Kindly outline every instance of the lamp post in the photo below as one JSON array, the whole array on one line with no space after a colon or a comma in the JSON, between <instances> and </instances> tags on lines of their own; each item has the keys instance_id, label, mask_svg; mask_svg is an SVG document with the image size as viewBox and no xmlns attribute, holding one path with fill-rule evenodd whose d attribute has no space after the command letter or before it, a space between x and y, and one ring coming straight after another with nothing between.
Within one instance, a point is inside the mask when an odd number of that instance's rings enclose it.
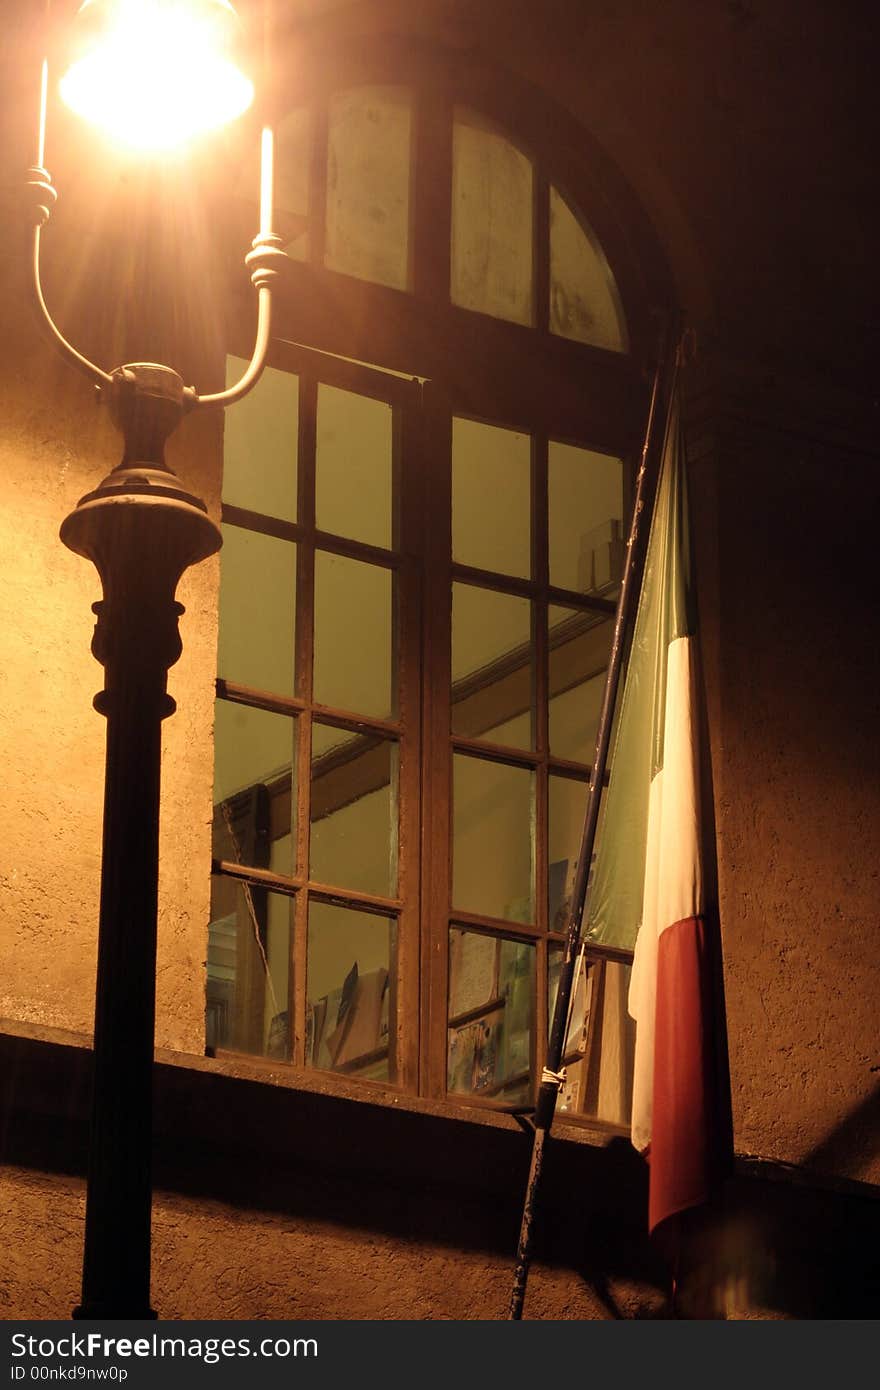
<instances>
[{"instance_id":1,"label":"lamp post","mask_svg":"<svg viewBox=\"0 0 880 1390\"><path fill-rule=\"evenodd\" d=\"M40 277L40 238L57 196L44 163L49 64L43 60L38 154L27 180L31 200L33 293L43 327L66 359L94 382L124 440L122 462L80 501L61 526L61 539L70 549L94 561L103 585L91 651L104 668L104 687L93 703L107 721L103 838L94 1043L94 1075L81 1302L73 1318L154 1318L150 1302L151 1140L154 1031L161 723L176 708L166 689L168 669L181 655L176 588L183 571L219 549L220 533L201 500L186 489L164 461L165 442L186 412L236 402L257 382L265 362L271 326L271 285L285 256L272 229L272 129L262 131L260 229L245 260L258 296L256 341L251 361L238 384L220 393L199 396L170 366L136 362L106 372L79 353L62 335L45 306ZM147 146L151 131L163 146L242 112L254 89L228 55L239 22L227 0L198 0L187 8L161 0L84 0L77 21L85 26L77 58L61 84L62 99L92 120L108 123L134 145ZM166 68L164 80L147 68L153 56ZM130 96L135 119L119 104ZM135 66L125 71L126 52Z\"/></svg>"}]
</instances>

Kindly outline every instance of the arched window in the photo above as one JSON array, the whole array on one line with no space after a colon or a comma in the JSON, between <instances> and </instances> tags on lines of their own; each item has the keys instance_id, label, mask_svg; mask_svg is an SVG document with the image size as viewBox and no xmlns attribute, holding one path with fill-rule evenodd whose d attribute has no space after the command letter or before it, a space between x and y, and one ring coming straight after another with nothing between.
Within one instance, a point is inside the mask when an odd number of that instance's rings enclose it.
<instances>
[{"instance_id":1,"label":"arched window","mask_svg":"<svg viewBox=\"0 0 880 1390\"><path fill-rule=\"evenodd\" d=\"M213 905L208 954L208 1043L415 1093L490 1105L527 1106L542 1064L607 658L633 470L643 434L652 347L650 309L656 296L635 210L584 134L516 88L473 66L386 51L303 65L309 77L278 123L278 223L292 261L280 293L270 365L256 391L226 417L216 750ZM618 952L595 953L580 972L569 1039L569 1080L561 1105L575 1115L627 1123L631 1035L624 1008L629 962ZM245 303L230 346L246 353L252 312Z\"/></svg>"}]
</instances>

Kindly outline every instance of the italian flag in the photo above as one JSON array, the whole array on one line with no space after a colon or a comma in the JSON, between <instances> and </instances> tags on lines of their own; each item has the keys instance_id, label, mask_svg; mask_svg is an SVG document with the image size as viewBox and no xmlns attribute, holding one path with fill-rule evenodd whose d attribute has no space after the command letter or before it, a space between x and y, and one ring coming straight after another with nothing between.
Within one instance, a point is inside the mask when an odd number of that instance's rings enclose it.
<instances>
[{"instance_id":1,"label":"italian flag","mask_svg":"<svg viewBox=\"0 0 880 1390\"><path fill-rule=\"evenodd\" d=\"M691 585L684 453L678 407L674 401L670 417L628 669L613 742L610 781L604 804L589 899L588 942L635 948L628 1007L636 1025L631 1141L650 1161L649 1227L652 1232L676 1215L710 1200L731 1159L732 1151L719 933L714 906L714 848L709 797L700 795L703 771L701 699L696 648L696 624Z\"/></svg>"}]
</instances>

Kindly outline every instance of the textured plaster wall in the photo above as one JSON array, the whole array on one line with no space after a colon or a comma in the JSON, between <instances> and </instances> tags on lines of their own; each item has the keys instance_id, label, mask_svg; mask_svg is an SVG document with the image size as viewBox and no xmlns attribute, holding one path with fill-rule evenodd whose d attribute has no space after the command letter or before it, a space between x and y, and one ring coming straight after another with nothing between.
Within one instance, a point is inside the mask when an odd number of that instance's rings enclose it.
<instances>
[{"instance_id":1,"label":"textured plaster wall","mask_svg":"<svg viewBox=\"0 0 880 1390\"><path fill-rule=\"evenodd\" d=\"M184 1317L359 1317L504 1318L530 1152L529 1135L507 1115L478 1123L468 1111L416 1103L388 1109L355 1092L343 1100L317 1076L311 1092L246 1061L233 1064L160 1054L156 1072L153 1300L162 1315ZM871 1317L880 1297L875 1251L880 1234L880 1206L865 1185L786 1180L767 1164L739 1162L719 1218L690 1233L679 1268L680 1314L705 1317ZM0 1173L0 1316L63 1316L76 1294L83 1235L82 1171L88 1148L88 1128L82 1100L89 1090L90 1052L70 1037L41 1040L37 1029L0 1037L0 1104L6 1125L5 1167ZM563 1124L550 1147L526 1313L530 1318L669 1318L668 1270L644 1227L647 1169L622 1136L590 1144Z\"/></svg>"},{"instance_id":2,"label":"textured plaster wall","mask_svg":"<svg viewBox=\"0 0 880 1390\"><path fill-rule=\"evenodd\" d=\"M5 1016L88 1031L92 1025L103 787L104 722L90 704L102 684L102 670L88 652L94 621L89 605L101 596L94 567L65 549L58 538L58 525L75 504L118 460L116 441L82 384L37 343L29 320L18 320L20 338L5 338L16 359L8 362L0 431L0 552L6 557L0 573L0 611L4 614L0 668L0 746L6 791L0 810L3 844L0 932L3 958L0 1011ZM172 1046L201 1050L203 929L207 914L204 874L191 877L191 865L207 863L210 802L209 748L212 692L209 672L213 663L213 594L209 565L182 583L184 655L168 684L181 709L164 730L160 900L158 1036Z\"/></svg>"},{"instance_id":3,"label":"textured plaster wall","mask_svg":"<svg viewBox=\"0 0 880 1390\"><path fill-rule=\"evenodd\" d=\"M244 1212L220 1202L198 1202L160 1192L154 1201L152 1298L163 1319L337 1319L467 1319L504 1317L510 1293L511 1257L475 1248L464 1250L334 1223L256 1210ZM85 1190L81 1181L61 1175L50 1179L18 1169L6 1169L0 1178L0 1214L8 1216L9 1244L0 1277L0 1317L7 1319L64 1319L79 1299ZM600 1318L610 1316L587 1286L569 1271L535 1263L529 1282L529 1318ZM663 1304L657 1289L615 1288L626 1316L647 1316Z\"/></svg>"},{"instance_id":4,"label":"textured plaster wall","mask_svg":"<svg viewBox=\"0 0 880 1390\"><path fill-rule=\"evenodd\" d=\"M880 1178L880 1063L877 1051L877 1000L880 995L880 761L877 730L880 659L876 639L878 587L873 547L863 545L865 520L878 514L877 467L857 453L777 432L738 431L724 446L720 485L720 542L722 557L720 708L716 760L721 880L737 1140L741 1149L877 1182Z\"/></svg>"},{"instance_id":5,"label":"textured plaster wall","mask_svg":"<svg viewBox=\"0 0 880 1390\"><path fill-rule=\"evenodd\" d=\"M707 641L737 1143L741 1149L878 1181L876 1054L878 843L876 584L864 539L864 522L877 514L876 467L864 448L832 448L836 420L792 412L782 427L758 428L759 408L749 429L720 428L697 488L696 526L717 529L717 538L700 536ZM832 24L830 7L784 0L751 3L589 5L552 0L540 7L514 0L506 5L353 6L338 20L342 31L379 27L489 52L563 104L615 158L654 220L706 356L720 343L733 357L857 385L867 380L875 247L869 208L867 24L857 5ZM102 674L88 652L97 582L89 564L62 548L56 533L63 516L118 458L115 438L81 382L39 340L26 305L14 186L32 154L22 112L33 110L30 73L4 73L2 302L0 449L0 753L3 769L0 1012L84 1032L91 1027L98 880L103 722L89 704ZM202 1051L202 971L207 880L216 561L190 572L182 584L184 656L169 680L181 708L165 726L159 969L159 1042L182 1050ZM216 511L219 424L207 421L184 426L171 457ZM89 209L46 233L51 289L76 318L77 246ZM99 351L108 291L79 322L91 350Z\"/></svg>"},{"instance_id":6,"label":"textured plaster wall","mask_svg":"<svg viewBox=\"0 0 880 1390\"><path fill-rule=\"evenodd\" d=\"M121 458L120 442L87 381L59 358L39 334L26 291L27 248L19 189L33 156L34 72L11 62L25 52L27 7L20 7L4 52L0 221L4 250L0 273L3 320L0 348L0 758L4 788L0 801L0 1015L87 1032L92 1028L97 927L105 724L90 702L103 683L103 672L89 651L94 623L90 605L102 595L94 566L67 550L57 537L61 521ZM157 1039L172 1047L203 1051L204 924L207 920L212 716L217 561L186 574L177 595L188 610L180 622L185 653L170 675L169 690L179 700L179 713L164 725ZM114 279L108 268L125 235L125 218L109 199L89 201L98 183L64 199L71 183L69 152L50 137L47 157L62 190L57 213L44 234L47 298L63 328L106 369L127 358L121 348L115 310L132 291L130 266ZM185 421L168 457L217 512L218 420ZM125 191L124 179L112 171L113 194Z\"/></svg>"}]
</instances>

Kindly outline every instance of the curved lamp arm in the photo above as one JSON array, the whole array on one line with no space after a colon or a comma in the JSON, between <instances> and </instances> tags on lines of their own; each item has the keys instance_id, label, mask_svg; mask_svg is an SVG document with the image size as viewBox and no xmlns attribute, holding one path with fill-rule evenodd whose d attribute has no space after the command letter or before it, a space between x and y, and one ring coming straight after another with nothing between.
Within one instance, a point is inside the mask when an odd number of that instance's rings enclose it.
<instances>
[{"instance_id":1,"label":"curved lamp arm","mask_svg":"<svg viewBox=\"0 0 880 1390\"><path fill-rule=\"evenodd\" d=\"M65 358L99 387L109 385L111 380L109 375L76 351L59 330L48 310L43 293L40 274L40 249L42 228L48 221L58 195L48 172L44 167L47 111L48 79L48 58L44 57L41 64L37 157L35 163L27 172L26 186L31 198L32 234L32 286L37 310L42 324L52 342Z\"/></svg>"},{"instance_id":2,"label":"curved lamp arm","mask_svg":"<svg viewBox=\"0 0 880 1390\"><path fill-rule=\"evenodd\" d=\"M278 272L272 261L277 258L286 260L286 255L280 248L280 237L272 235L270 244L261 244L269 238L257 237L254 242L254 248L245 259L246 265L255 265L251 278L258 291L258 314L256 338L251 360L243 375L235 385L219 393L192 396L189 400L190 407L211 406L215 405L226 406L240 399L249 392L259 379L265 366L271 331L272 292L270 282Z\"/></svg>"},{"instance_id":3,"label":"curved lamp arm","mask_svg":"<svg viewBox=\"0 0 880 1390\"><path fill-rule=\"evenodd\" d=\"M274 136L271 128L264 126L261 139L261 176L260 231L245 259L245 264L251 271L251 280L258 292L258 312L256 338L251 360L243 375L235 385L221 392L205 395L195 395L189 398L189 407L218 405L226 406L240 399L249 392L259 379L265 366L271 333L272 283L288 258L281 248L281 238L271 230L273 216Z\"/></svg>"},{"instance_id":4,"label":"curved lamp arm","mask_svg":"<svg viewBox=\"0 0 880 1390\"><path fill-rule=\"evenodd\" d=\"M271 333L271 286L287 256L281 248L281 238L271 230L273 216L274 134L269 126L263 128L261 140L261 165L260 230L244 263L251 271L251 280L258 292L258 309L256 339L250 363L237 384L221 392L201 396L192 388L183 388L180 405L184 411L200 406L229 405L245 396L258 381L265 365ZM28 171L26 185L31 196L32 234L32 287L36 306L43 326L52 342L65 358L102 390L113 387L114 377L80 354L65 338L49 313L43 293L40 274L41 229L48 221L57 198L50 174L43 166L46 122L48 62L42 63L39 132L37 161Z\"/></svg>"},{"instance_id":5,"label":"curved lamp arm","mask_svg":"<svg viewBox=\"0 0 880 1390\"><path fill-rule=\"evenodd\" d=\"M32 192L34 224L32 231L32 286L36 305L41 321L51 340L65 358L98 386L110 386L111 376L79 353L65 338L55 323L48 310L43 293L40 274L40 255L41 231L48 219L57 197L57 192L52 184L50 174L43 167L33 166L28 171L27 187Z\"/></svg>"}]
</instances>

